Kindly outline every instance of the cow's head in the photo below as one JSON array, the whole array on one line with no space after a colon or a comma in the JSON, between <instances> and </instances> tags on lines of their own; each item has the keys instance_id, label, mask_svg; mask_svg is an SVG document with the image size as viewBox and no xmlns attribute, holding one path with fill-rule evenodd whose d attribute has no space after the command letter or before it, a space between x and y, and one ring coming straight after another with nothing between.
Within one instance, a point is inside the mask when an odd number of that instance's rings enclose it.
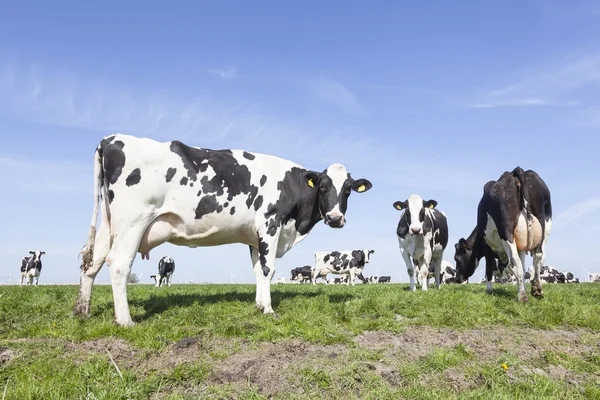
<instances>
[{"instance_id":1,"label":"cow's head","mask_svg":"<svg viewBox=\"0 0 600 400\"><path fill-rule=\"evenodd\" d=\"M293 281L297 280L298 276L299 278L299 273L297 269L292 269L291 272L291 280Z\"/></svg>"},{"instance_id":2,"label":"cow's head","mask_svg":"<svg viewBox=\"0 0 600 400\"><path fill-rule=\"evenodd\" d=\"M364 249L363 252L365 256L365 264L369 263L370 261L370 256L375 252L374 250Z\"/></svg>"},{"instance_id":3,"label":"cow's head","mask_svg":"<svg viewBox=\"0 0 600 400\"><path fill-rule=\"evenodd\" d=\"M365 179L360 179L354 180L343 165L339 164L333 164L320 174L312 171L307 172L305 176L306 182L309 187L317 189L317 200L321 218L324 219L324 223L333 228L341 228L346 224L345 215L347 208L347 202L352 190L361 193L368 191L372 186L371 182Z\"/></svg>"},{"instance_id":4,"label":"cow's head","mask_svg":"<svg viewBox=\"0 0 600 400\"><path fill-rule=\"evenodd\" d=\"M464 238L461 238L458 243L455 244L455 253L454 258L456 266L455 275L455 279L456 283L462 283L471 276L472 276L478 265L479 260L473 256L473 249Z\"/></svg>"},{"instance_id":5,"label":"cow's head","mask_svg":"<svg viewBox=\"0 0 600 400\"><path fill-rule=\"evenodd\" d=\"M397 201L393 204L394 208L401 211L404 210L409 228L409 233L416 235L423 233L423 225L426 209L433 209L437 206L437 201L433 200L424 201L419 195L413 194L405 201Z\"/></svg>"},{"instance_id":6,"label":"cow's head","mask_svg":"<svg viewBox=\"0 0 600 400\"><path fill-rule=\"evenodd\" d=\"M34 251L30 251L29 254L31 254L35 260L40 260L42 255L46 254L45 253L44 251L36 250Z\"/></svg>"}]
</instances>

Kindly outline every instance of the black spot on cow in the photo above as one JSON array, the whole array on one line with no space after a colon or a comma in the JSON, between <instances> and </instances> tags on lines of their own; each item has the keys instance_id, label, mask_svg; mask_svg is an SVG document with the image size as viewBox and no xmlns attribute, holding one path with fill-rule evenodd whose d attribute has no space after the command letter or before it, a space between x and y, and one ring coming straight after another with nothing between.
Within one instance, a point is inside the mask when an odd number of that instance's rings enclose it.
<instances>
[{"instance_id":1,"label":"black spot on cow","mask_svg":"<svg viewBox=\"0 0 600 400\"><path fill-rule=\"evenodd\" d=\"M259 195L254 202L254 207L255 211L259 211L257 210L262 206L263 202L263 196L261 195Z\"/></svg>"},{"instance_id":2,"label":"black spot on cow","mask_svg":"<svg viewBox=\"0 0 600 400\"><path fill-rule=\"evenodd\" d=\"M234 215L235 213L235 207L232 207L230 210L230 215Z\"/></svg>"},{"instance_id":3,"label":"black spot on cow","mask_svg":"<svg viewBox=\"0 0 600 400\"><path fill-rule=\"evenodd\" d=\"M124 151L123 153L124 143L119 140L113 142L114 137L112 138L104 139L101 143L101 153L103 158L104 168L104 178L109 186L117 182L122 172L123 167L125 166L126 158Z\"/></svg>"},{"instance_id":4,"label":"black spot on cow","mask_svg":"<svg viewBox=\"0 0 600 400\"><path fill-rule=\"evenodd\" d=\"M205 196L201 198L197 207L195 211L195 219L201 219L205 215L215 212L219 213L224 209L218 202L215 195L211 195L209 196Z\"/></svg>"},{"instance_id":5,"label":"black spot on cow","mask_svg":"<svg viewBox=\"0 0 600 400\"><path fill-rule=\"evenodd\" d=\"M260 180L260 186L263 187L267 180L267 176L266 175L262 175L261 179Z\"/></svg>"},{"instance_id":6,"label":"black spot on cow","mask_svg":"<svg viewBox=\"0 0 600 400\"><path fill-rule=\"evenodd\" d=\"M202 190L205 194L215 194L218 196L222 196L227 188L228 195L227 200L230 201L236 196L243 194L250 194L252 189L251 180L251 174L247 166L239 164L237 159L233 155L231 150L215 150L195 148L186 145L178 141L173 141L170 146L170 150L181 157L182 162L187 172L187 177L194 182L198 180L198 174L206 171L209 165L213 170L215 174L210 180L206 175L201 178ZM253 203L253 199L248 208Z\"/></svg>"},{"instance_id":7,"label":"black spot on cow","mask_svg":"<svg viewBox=\"0 0 600 400\"><path fill-rule=\"evenodd\" d=\"M165 176L167 184L169 182L170 182L176 173L176 168L169 168Z\"/></svg>"},{"instance_id":8,"label":"black spot on cow","mask_svg":"<svg viewBox=\"0 0 600 400\"><path fill-rule=\"evenodd\" d=\"M243 157L249 160L253 160L255 159L255 155L252 154L245 151L243 153Z\"/></svg>"},{"instance_id":9,"label":"black spot on cow","mask_svg":"<svg viewBox=\"0 0 600 400\"><path fill-rule=\"evenodd\" d=\"M186 177L182 177L180 181L180 185L183 186L187 185L188 181L188 178Z\"/></svg>"},{"instance_id":10,"label":"black spot on cow","mask_svg":"<svg viewBox=\"0 0 600 400\"><path fill-rule=\"evenodd\" d=\"M248 197L246 203L247 207L250 208L254 202L256 197L258 193L258 187L257 187L253 185L250 188L250 192L248 195Z\"/></svg>"},{"instance_id":11,"label":"black spot on cow","mask_svg":"<svg viewBox=\"0 0 600 400\"><path fill-rule=\"evenodd\" d=\"M265 277L269 275L270 269L266 264L266 256L269 252L268 245L267 243L263 241L261 237L259 237L259 244L258 249L260 257L259 258L261 265L262 270Z\"/></svg>"},{"instance_id":12,"label":"black spot on cow","mask_svg":"<svg viewBox=\"0 0 600 400\"><path fill-rule=\"evenodd\" d=\"M115 194L114 196L114 192L113 190L109 190L108 193L108 197L109 203L112 203L113 199L114 201Z\"/></svg>"},{"instance_id":13,"label":"black spot on cow","mask_svg":"<svg viewBox=\"0 0 600 400\"><path fill-rule=\"evenodd\" d=\"M126 184L127 186L131 186L135 185L139 183L141 179L141 172L139 168L135 168L130 174L127 178L126 180Z\"/></svg>"},{"instance_id":14,"label":"black spot on cow","mask_svg":"<svg viewBox=\"0 0 600 400\"><path fill-rule=\"evenodd\" d=\"M227 208L229 206L229 202L225 202L223 206L225 208Z\"/></svg>"}]
</instances>

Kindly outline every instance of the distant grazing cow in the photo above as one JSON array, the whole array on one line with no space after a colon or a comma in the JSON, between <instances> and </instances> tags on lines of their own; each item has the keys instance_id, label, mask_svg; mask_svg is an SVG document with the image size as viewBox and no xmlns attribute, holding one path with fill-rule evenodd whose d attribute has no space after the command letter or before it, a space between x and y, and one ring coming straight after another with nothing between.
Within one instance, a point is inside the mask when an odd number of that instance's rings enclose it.
<instances>
[{"instance_id":1,"label":"distant grazing cow","mask_svg":"<svg viewBox=\"0 0 600 400\"><path fill-rule=\"evenodd\" d=\"M566 275L566 283L580 283L579 278L575 278L573 274L570 272L569 271Z\"/></svg>"},{"instance_id":2,"label":"distant grazing cow","mask_svg":"<svg viewBox=\"0 0 600 400\"><path fill-rule=\"evenodd\" d=\"M170 288L171 284L171 277L174 272L175 268L175 262L171 257L165 256L159 260L158 269L158 273L155 279L156 283L155 282L156 287L159 287L166 283Z\"/></svg>"},{"instance_id":3,"label":"distant grazing cow","mask_svg":"<svg viewBox=\"0 0 600 400\"><path fill-rule=\"evenodd\" d=\"M374 252L374 250L365 249L359 250L323 252L315 252L315 266L312 272L312 277L311 281L314 285L317 277L326 277L328 273L337 274L344 274L349 275L349 280L347 284L355 285L355 279L357 275L361 274L366 264L370 262L370 257Z\"/></svg>"},{"instance_id":4,"label":"distant grazing cow","mask_svg":"<svg viewBox=\"0 0 600 400\"><path fill-rule=\"evenodd\" d=\"M460 281L472 276L481 258L486 257L487 292L492 292L492 274L497 267L496 256L502 266L509 266L517 281L520 301L528 301L524 278L525 272L525 255L530 252L533 256L534 272L531 293L534 297L542 298L543 294L540 276L540 270L545 260L545 245L551 230L552 212L550 190L536 172L530 170L526 171L518 167L511 172L506 172L496 181L490 181L485 184L483 197L479 202L476 227L468 239L461 238L455 246L455 259L457 267L457 280Z\"/></svg>"},{"instance_id":5,"label":"distant grazing cow","mask_svg":"<svg viewBox=\"0 0 600 400\"><path fill-rule=\"evenodd\" d=\"M377 284L378 282L378 276L362 276L362 274L361 274L357 277L365 284Z\"/></svg>"},{"instance_id":6,"label":"distant grazing cow","mask_svg":"<svg viewBox=\"0 0 600 400\"><path fill-rule=\"evenodd\" d=\"M448 227L446 217L444 213L436 209L437 201L433 200L424 201L419 195L413 194L405 202L397 201L392 205L398 210L403 211L397 229L400 250L406 264L410 281L410 290L415 291L415 283L414 276L416 267L417 277L423 291L426 291L430 265L433 265L436 287L439 288L441 267L443 253L448 241Z\"/></svg>"},{"instance_id":7,"label":"distant grazing cow","mask_svg":"<svg viewBox=\"0 0 600 400\"><path fill-rule=\"evenodd\" d=\"M177 140L163 143L148 139L118 134L104 138L95 150L94 173L94 208L88 239L81 253L81 284L74 314L89 315L92 285L105 260L110 267L116 323L123 326L134 326L129 310L126 281L137 252L147 259L151 250L164 243L193 247L240 243L249 246L256 282L256 306L266 314L273 313L270 286L275 270L275 262L306 237L315 225L321 221L333 228L342 228L346 222L345 215L351 190L363 194L373 186L367 179L354 179L342 164L332 164L322 172L312 171L290 161L272 156L238 150L215 150L191 147ZM102 216L100 228L96 231L99 208Z\"/></svg>"},{"instance_id":8,"label":"distant grazing cow","mask_svg":"<svg viewBox=\"0 0 600 400\"><path fill-rule=\"evenodd\" d=\"M302 266L304 267L300 267L294 268L291 272L291 281L297 281L301 283L307 283L311 281L311 273L312 267L310 266Z\"/></svg>"},{"instance_id":9,"label":"distant grazing cow","mask_svg":"<svg viewBox=\"0 0 600 400\"><path fill-rule=\"evenodd\" d=\"M327 284L347 284L349 280L348 275L346 275L339 278L328 279Z\"/></svg>"},{"instance_id":10,"label":"distant grazing cow","mask_svg":"<svg viewBox=\"0 0 600 400\"><path fill-rule=\"evenodd\" d=\"M590 273L589 276L589 281L592 282L600 282L600 273Z\"/></svg>"},{"instance_id":11,"label":"distant grazing cow","mask_svg":"<svg viewBox=\"0 0 600 400\"><path fill-rule=\"evenodd\" d=\"M26 285L32 285L34 277L35 279L35 285L38 285L39 281L39 277L42 269L42 263L41 258L45 253L44 251L37 250L33 251L30 251L31 256L27 257L23 257L21 266L20 270L21 274L20 285L21 287L25 279Z\"/></svg>"},{"instance_id":12,"label":"distant grazing cow","mask_svg":"<svg viewBox=\"0 0 600 400\"><path fill-rule=\"evenodd\" d=\"M391 281L391 276L382 276L378 278L378 283L390 283Z\"/></svg>"}]
</instances>

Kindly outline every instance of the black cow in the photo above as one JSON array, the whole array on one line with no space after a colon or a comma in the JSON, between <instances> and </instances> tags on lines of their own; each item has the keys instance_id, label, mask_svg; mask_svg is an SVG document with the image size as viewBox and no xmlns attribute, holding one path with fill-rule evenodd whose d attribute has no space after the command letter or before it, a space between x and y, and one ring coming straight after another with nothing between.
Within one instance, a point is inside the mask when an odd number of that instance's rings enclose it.
<instances>
[{"instance_id":1,"label":"black cow","mask_svg":"<svg viewBox=\"0 0 600 400\"><path fill-rule=\"evenodd\" d=\"M156 287L161 287L165 282L170 288L171 284L171 277L174 272L175 268L175 262L171 257L165 256L159 260L158 269L158 274L154 276L155 284Z\"/></svg>"},{"instance_id":2,"label":"black cow","mask_svg":"<svg viewBox=\"0 0 600 400\"><path fill-rule=\"evenodd\" d=\"M390 283L391 281L391 276L382 276L378 278L378 283Z\"/></svg>"},{"instance_id":3,"label":"black cow","mask_svg":"<svg viewBox=\"0 0 600 400\"><path fill-rule=\"evenodd\" d=\"M305 266L301 267L298 267L291 270L291 281L297 281L301 283L306 283L310 282L311 276L311 272L312 268L309 266Z\"/></svg>"},{"instance_id":4,"label":"black cow","mask_svg":"<svg viewBox=\"0 0 600 400\"><path fill-rule=\"evenodd\" d=\"M531 170L525 171L519 167L510 172L506 172L496 181L489 181L484 187L483 196L478 205L477 226L467 240L462 237L455 246L455 258L457 269L457 282L472 276L481 258L486 257L487 292L492 292L492 278L494 270L498 269L497 258L501 267L509 266L517 281L520 301L527 301L528 297L525 289L524 270L525 257L527 253L533 254L534 270L531 293L533 297L543 298L540 270L545 260L545 244L551 229L552 211L550 191L545 183L537 173Z\"/></svg>"}]
</instances>

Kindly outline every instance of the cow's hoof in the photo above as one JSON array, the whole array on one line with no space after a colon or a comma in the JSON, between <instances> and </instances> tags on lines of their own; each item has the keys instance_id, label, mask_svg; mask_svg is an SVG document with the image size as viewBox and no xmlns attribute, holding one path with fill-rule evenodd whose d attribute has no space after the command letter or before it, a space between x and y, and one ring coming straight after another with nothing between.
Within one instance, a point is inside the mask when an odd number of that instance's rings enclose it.
<instances>
[{"instance_id":1,"label":"cow's hoof","mask_svg":"<svg viewBox=\"0 0 600 400\"><path fill-rule=\"evenodd\" d=\"M135 322L134 324L133 320L130 319L128 320L121 321L117 320L116 322L119 326L126 327L131 327L135 326Z\"/></svg>"},{"instance_id":2,"label":"cow's hoof","mask_svg":"<svg viewBox=\"0 0 600 400\"><path fill-rule=\"evenodd\" d=\"M90 315L90 314L89 310L77 308L77 307L73 309L73 315L79 317L89 317Z\"/></svg>"},{"instance_id":3,"label":"cow's hoof","mask_svg":"<svg viewBox=\"0 0 600 400\"><path fill-rule=\"evenodd\" d=\"M536 287L532 287L531 294L534 297L538 299L543 299L544 297L543 292L540 288Z\"/></svg>"},{"instance_id":4,"label":"cow's hoof","mask_svg":"<svg viewBox=\"0 0 600 400\"><path fill-rule=\"evenodd\" d=\"M528 302L528 297L526 293L520 293L518 297L518 300L521 302Z\"/></svg>"},{"instance_id":5,"label":"cow's hoof","mask_svg":"<svg viewBox=\"0 0 600 400\"><path fill-rule=\"evenodd\" d=\"M258 303L255 303L255 307L259 310L262 311L264 310L264 306Z\"/></svg>"}]
</instances>

